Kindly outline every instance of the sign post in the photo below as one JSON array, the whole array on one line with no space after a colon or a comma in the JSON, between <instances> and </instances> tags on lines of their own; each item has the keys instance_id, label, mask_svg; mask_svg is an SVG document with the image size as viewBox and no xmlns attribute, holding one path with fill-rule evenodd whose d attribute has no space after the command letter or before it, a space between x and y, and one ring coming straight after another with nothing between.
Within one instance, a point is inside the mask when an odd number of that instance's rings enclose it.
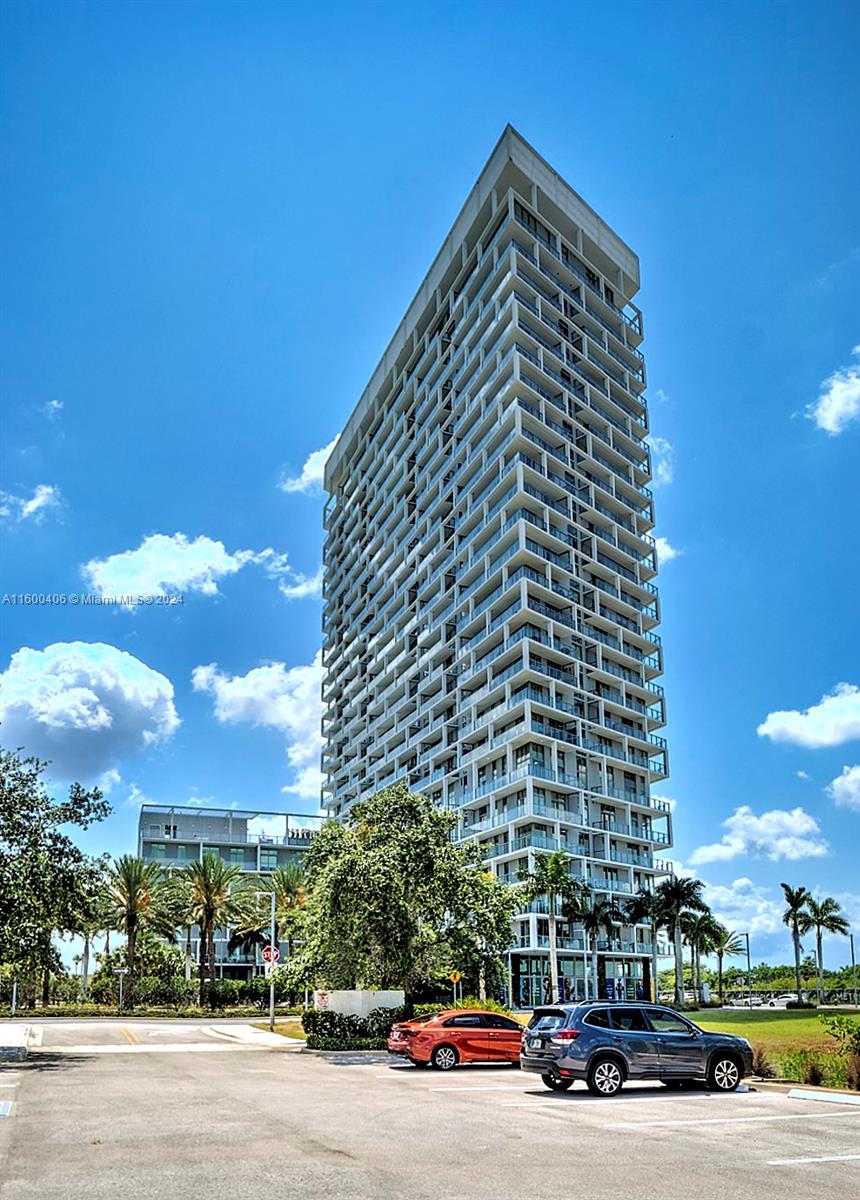
<instances>
[{"instance_id":1,"label":"sign post","mask_svg":"<svg viewBox=\"0 0 860 1200\"><path fill-rule=\"evenodd\" d=\"M457 1003L457 988L461 981L462 976L459 971L453 970L455 971L450 972L448 978L452 982L453 986L454 1003ZM462 987L460 990L460 997L462 1000Z\"/></svg>"},{"instance_id":2,"label":"sign post","mask_svg":"<svg viewBox=\"0 0 860 1200\"><path fill-rule=\"evenodd\" d=\"M265 971L270 980L269 999L269 1030L274 1032L275 994L273 970L280 956L279 950L276 944L275 935L275 894L274 889L271 893L271 917L270 944L263 948L262 955L265 965Z\"/></svg>"}]
</instances>

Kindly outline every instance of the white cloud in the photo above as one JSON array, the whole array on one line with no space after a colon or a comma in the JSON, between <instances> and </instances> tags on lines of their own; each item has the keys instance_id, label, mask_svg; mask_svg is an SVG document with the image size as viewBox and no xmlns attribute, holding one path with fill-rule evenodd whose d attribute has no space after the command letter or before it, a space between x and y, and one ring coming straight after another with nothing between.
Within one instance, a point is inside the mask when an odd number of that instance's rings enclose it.
<instances>
[{"instance_id":1,"label":"white cloud","mask_svg":"<svg viewBox=\"0 0 860 1200\"><path fill-rule=\"evenodd\" d=\"M313 494L321 491L323 486L325 463L339 440L339 433L332 441L322 448L312 452L305 461L301 474L297 477L288 477L282 480L278 485L281 490L287 493L298 493Z\"/></svg>"},{"instance_id":2,"label":"white cloud","mask_svg":"<svg viewBox=\"0 0 860 1200\"><path fill-rule=\"evenodd\" d=\"M144 804L152 804L151 798L144 793L136 784L130 782L129 790L125 803L128 807L139 808Z\"/></svg>"},{"instance_id":3,"label":"white cloud","mask_svg":"<svg viewBox=\"0 0 860 1200\"><path fill-rule=\"evenodd\" d=\"M156 534L147 536L137 549L124 551L102 560L93 559L81 567L81 574L93 590L102 596L166 595L172 593L196 592L208 596L219 595L218 585L221 580L230 577L249 564L261 567L268 577L278 579L280 592L289 599L318 595L321 587L321 571L312 579L292 571L286 554L280 554L269 548L259 552L248 550L227 551L223 543L202 535L190 540L183 532L172 535Z\"/></svg>"},{"instance_id":4,"label":"white cloud","mask_svg":"<svg viewBox=\"0 0 860 1200\"><path fill-rule=\"evenodd\" d=\"M40 524L47 512L60 506L61 496L59 489L51 485L38 484L29 499L0 491L0 518L10 523L18 523L31 519Z\"/></svg>"},{"instance_id":5,"label":"white cloud","mask_svg":"<svg viewBox=\"0 0 860 1200\"><path fill-rule=\"evenodd\" d=\"M8 669L0 677L0 733L6 746L23 746L27 752L51 761L50 774L60 778L99 779L127 756L169 739L180 724L174 704L174 690L171 681L136 658L106 643L54 643L41 650L24 647L12 655Z\"/></svg>"},{"instance_id":6,"label":"white cloud","mask_svg":"<svg viewBox=\"0 0 860 1200\"><path fill-rule=\"evenodd\" d=\"M805 771L800 769L795 772L796 778L803 781L811 781L811 776Z\"/></svg>"},{"instance_id":7,"label":"white cloud","mask_svg":"<svg viewBox=\"0 0 860 1200\"><path fill-rule=\"evenodd\" d=\"M288 599L294 599L320 596L322 588L323 576L322 566L314 575L309 577L297 573L292 577L294 581L290 583L282 579L278 585L280 591Z\"/></svg>"},{"instance_id":8,"label":"white cloud","mask_svg":"<svg viewBox=\"0 0 860 1200\"><path fill-rule=\"evenodd\" d=\"M110 768L97 777L96 781L96 785L102 792L104 796L108 796L112 791L122 783L122 777L119 771L114 768Z\"/></svg>"},{"instance_id":9,"label":"white cloud","mask_svg":"<svg viewBox=\"0 0 860 1200\"><path fill-rule=\"evenodd\" d=\"M860 363L841 368L828 377L821 383L818 399L806 407L805 416L814 421L818 428L833 436L840 434L851 423L860 417ZM854 357L860 356L860 344L851 349Z\"/></svg>"},{"instance_id":10,"label":"white cloud","mask_svg":"<svg viewBox=\"0 0 860 1200\"><path fill-rule=\"evenodd\" d=\"M318 798L321 785L320 758L323 743L320 730L322 709L321 695L322 671L321 652L318 652L312 664L288 668L284 663L276 662L252 669L244 676L228 676L219 671L216 664L197 666L191 675L194 690L211 694L214 700L215 717L222 723L247 723L276 729L285 734L288 760L295 772L295 779L283 790L310 798Z\"/></svg>"},{"instance_id":11,"label":"white cloud","mask_svg":"<svg viewBox=\"0 0 860 1200\"><path fill-rule=\"evenodd\" d=\"M63 400L52 399L48 401L42 406L42 410L46 416L52 419L58 417L64 406Z\"/></svg>"},{"instance_id":12,"label":"white cloud","mask_svg":"<svg viewBox=\"0 0 860 1200\"><path fill-rule=\"evenodd\" d=\"M773 861L825 856L829 851L828 843L822 838L817 820L798 806L791 811L775 809L757 816L747 804L739 807L722 825L728 830L720 842L698 847L690 857L691 864L730 860L744 854L767 858Z\"/></svg>"},{"instance_id":13,"label":"white cloud","mask_svg":"<svg viewBox=\"0 0 860 1200\"><path fill-rule=\"evenodd\" d=\"M740 877L728 886L705 884L704 898L714 912L716 919L731 929L738 930L755 935L775 934L783 932L782 914L784 906L780 900L774 898L768 889L755 884L748 877Z\"/></svg>"},{"instance_id":14,"label":"white cloud","mask_svg":"<svg viewBox=\"0 0 860 1200\"><path fill-rule=\"evenodd\" d=\"M658 560L658 564L665 565L682 555L683 551L671 545L666 538L659 536L655 538Z\"/></svg>"},{"instance_id":15,"label":"white cloud","mask_svg":"<svg viewBox=\"0 0 860 1200\"><path fill-rule=\"evenodd\" d=\"M654 486L658 486L672 484L674 477L674 449L672 445L667 439L656 436L649 436L647 440L651 449L652 456L653 482Z\"/></svg>"},{"instance_id":16,"label":"white cloud","mask_svg":"<svg viewBox=\"0 0 860 1200\"><path fill-rule=\"evenodd\" d=\"M656 401L660 404L668 403L671 399L664 390L657 388L654 394Z\"/></svg>"},{"instance_id":17,"label":"white cloud","mask_svg":"<svg viewBox=\"0 0 860 1200\"><path fill-rule=\"evenodd\" d=\"M774 742L785 742L809 748L833 747L860 737L860 687L845 682L837 684L832 693L825 694L820 701L802 712L797 710L782 710L770 713L757 729L758 735L770 737Z\"/></svg>"},{"instance_id":18,"label":"white cloud","mask_svg":"<svg viewBox=\"0 0 860 1200\"><path fill-rule=\"evenodd\" d=\"M860 812L860 765L845 766L841 774L829 784L826 790L838 806L849 808Z\"/></svg>"}]
</instances>

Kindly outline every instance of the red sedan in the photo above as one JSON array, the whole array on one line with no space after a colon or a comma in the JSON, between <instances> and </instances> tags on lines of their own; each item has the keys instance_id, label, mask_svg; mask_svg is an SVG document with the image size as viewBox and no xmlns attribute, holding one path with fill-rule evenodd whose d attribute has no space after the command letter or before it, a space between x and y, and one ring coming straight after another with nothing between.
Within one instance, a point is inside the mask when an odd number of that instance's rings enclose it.
<instances>
[{"instance_id":1,"label":"red sedan","mask_svg":"<svg viewBox=\"0 0 860 1200\"><path fill-rule=\"evenodd\" d=\"M418 1066L432 1065L439 1070L447 1071L462 1063L485 1062L508 1062L518 1067L523 1033L523 1027L516 1021L499 1013L476 1009L455 1009L417 1018L393 1025L387 1043L389 1052L404 1056Z\"/></svg>"}]
</instances>

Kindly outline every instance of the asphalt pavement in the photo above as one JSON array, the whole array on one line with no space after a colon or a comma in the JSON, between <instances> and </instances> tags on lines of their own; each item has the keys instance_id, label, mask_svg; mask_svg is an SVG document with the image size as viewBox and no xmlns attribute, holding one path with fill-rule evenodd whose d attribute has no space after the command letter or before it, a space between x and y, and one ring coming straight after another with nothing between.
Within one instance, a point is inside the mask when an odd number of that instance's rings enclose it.
<instances>
[{"instance_id":1,"label":"asphalt pavement","mask_svg":"<svg viewBox=\"0 0 860 1200\"><path fill-rule=\"evenodd\" d=\"M8 1115L0 1120L0 1200L63 1200L84 1194L88 1200L235 1200L271 1200L272 1196L320 1200L523 1200L560 1195L600 1200L708 1199L807 1200L815 1194L846 1200L860 1192L860 1105L790 1098L781 1092L749 1090L725 1097L701 1089L677 1093L652 1085L628 1086L616 1099L595 1099L579 1083L567 1094L551 1094L536 1079L508 1066L461 1068L446 1074L413 1068L384 1054L316 1055L239 1023L67 1022L41 1025L27 1062L0 1065L0 1105L8 1104Z\"/></svg>"}]
</instances>

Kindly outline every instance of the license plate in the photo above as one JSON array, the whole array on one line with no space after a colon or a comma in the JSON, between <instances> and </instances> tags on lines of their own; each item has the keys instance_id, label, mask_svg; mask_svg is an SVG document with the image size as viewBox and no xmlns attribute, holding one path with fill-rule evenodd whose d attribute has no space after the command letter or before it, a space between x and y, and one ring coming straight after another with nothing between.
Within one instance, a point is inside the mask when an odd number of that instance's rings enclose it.
<instances>
[{"instance_id":1,"label":"license plate","mask_svg":"<svg viewBox=\"0 0 860 1200\"><path fill-rule=\"evenodd\" d=\"M535 1050L540 1049L543 1040L539 1037L532 1037L528 1039L528 1045L529 1049Z\"/></svg>"}]
</instances>

